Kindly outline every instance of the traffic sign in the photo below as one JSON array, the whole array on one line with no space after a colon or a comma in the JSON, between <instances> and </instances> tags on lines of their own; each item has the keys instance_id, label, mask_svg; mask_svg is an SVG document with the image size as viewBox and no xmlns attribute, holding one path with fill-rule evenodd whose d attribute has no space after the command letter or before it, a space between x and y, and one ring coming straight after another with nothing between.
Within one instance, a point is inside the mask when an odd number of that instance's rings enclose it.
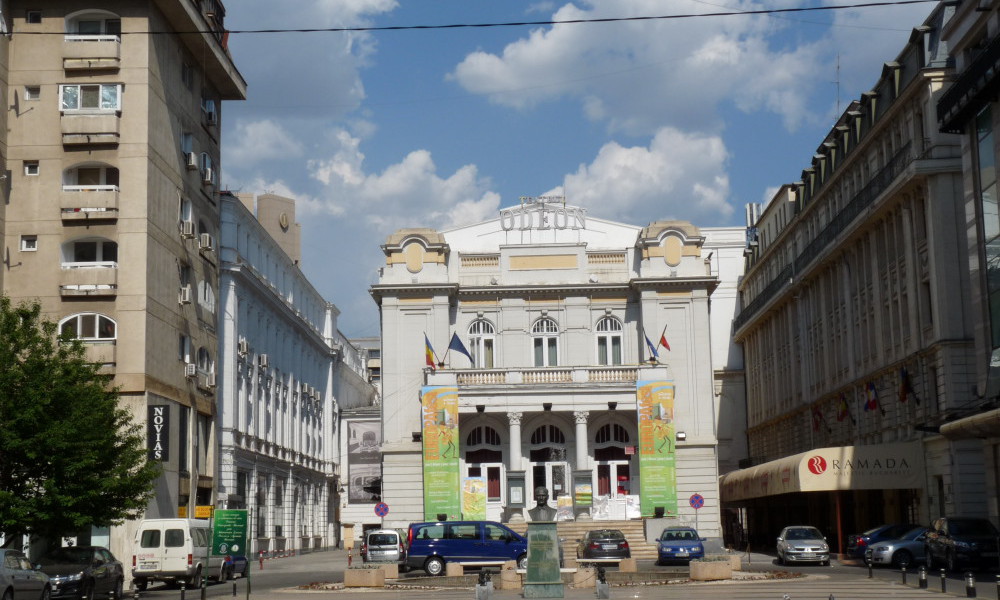
<instances>
[{"instance_id":1,"label":"traffic sign","mask_svg":"<svg viewBox=\"0 0 1000 600\"><path fill-rule=\"evenodd\" d=\"M689 499L690 506L696 510L702 508L704 505L704 497L701 495L696 493L691 495Z\"/></svg>"},{"instance_id":2,"label":"traffic sign","mask_svg":"<svg viewBox=\"0 0 1000 600\"><path fill-rule=\"evenodd\" d=\"M375 505L374 510L375 514L380 517L385 517L389 512L389 508L387 504L383 502L379 502L379 503Z\"/></svg>"}]
</instances>

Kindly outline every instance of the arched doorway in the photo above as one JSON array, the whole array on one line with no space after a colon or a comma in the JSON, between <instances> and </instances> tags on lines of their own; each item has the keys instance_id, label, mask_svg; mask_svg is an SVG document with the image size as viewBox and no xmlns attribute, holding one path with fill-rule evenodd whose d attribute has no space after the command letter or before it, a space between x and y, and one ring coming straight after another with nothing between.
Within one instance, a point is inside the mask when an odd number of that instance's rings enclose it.
<instances>
[{"instance_id":1,"label":"arched doorway","mask_svg":"<svg viewBox=\"0 0 1000 600\"><path fill-rule=\"evenodd\" d=\"M529 442L529 459L531 463L531 477L528 503L528 507L534 507L533 490L537 487L545 487L549 493L549 505L554 508L557 506L556 499L560 496L570 493L567 486L569 467L567 460L566 439L564 433L556 424L546 424L538 427L532 432Z\"/></svg>"},{"instance_id":2,"label":"arched doorway","mask_svg":"<svg viewBox=\"0 0 1000 600\"><path fill-rule=\"evenodd\" d=\"M467 477L481 477L486 480L487 496L486 515L487 519L497 521L501 520L504 501L503 493L504 487L504 475L502 445L502 440L496 429L487 425L476 426L465 438L465 469Z\"/></svg>"},{"instance_id":3,"label":"arched doorway","mask_svg":"<svg viewBox=\"0 0 1000 600\"><path fill-rule=\"evenodd\" d=\"M626 452L632 438L625 426L617 423L608 423L597 429L594 439L594 455L596 484L595 507L595 518L626 519L627 496L635 492L632 488L631 473L631 458L635 456Z\"/></svg>"}]
</instances>

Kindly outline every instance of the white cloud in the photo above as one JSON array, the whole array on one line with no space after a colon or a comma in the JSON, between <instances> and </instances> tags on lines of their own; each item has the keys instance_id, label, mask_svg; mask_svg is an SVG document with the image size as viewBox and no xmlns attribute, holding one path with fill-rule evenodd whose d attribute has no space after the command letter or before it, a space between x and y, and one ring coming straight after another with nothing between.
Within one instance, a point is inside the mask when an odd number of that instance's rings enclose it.
<instances>
[{"instance_id":1,"label":"white cloud","mask_svg":"<svg viewBox=\"0 0 1000 600\"><path fill-rule=\"evenodd\" d=\"M282 159L301 156L303 152L303 146L293 136L278 123L270 119L255 121L238 120L231 137L235 139L225 141L227 162L237 165L242 169L249 168L255 164L270 159Z\"/></svg>"},{"instance_id":2,"label":"white cloud","mask_svg":"<svg viewBox=\"0 0 1000 600\"><path fill-rule=\"evenodd\" d=\"M726 173L727 151L720 137L684 133L672 128L665 128L658 131L648 147L625 147L615 142L607 143L589 165L581 165L577 172L566 176L561 190L553 193L564 193L570 203L590 208L604 217L635 223L643 216L652 215L656 218L680 218L696 223L722 222L732 214L734 208L726 202L729 194L729 181Z\"/></svg>"}]
</instances>

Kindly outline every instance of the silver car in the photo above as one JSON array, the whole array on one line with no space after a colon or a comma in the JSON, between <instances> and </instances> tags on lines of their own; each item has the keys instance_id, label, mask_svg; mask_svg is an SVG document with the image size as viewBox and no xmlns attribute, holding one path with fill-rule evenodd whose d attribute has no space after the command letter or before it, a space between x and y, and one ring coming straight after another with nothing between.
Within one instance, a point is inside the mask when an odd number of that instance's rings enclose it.
<instances>
[{"instance_id":1,"label":"silver car","mask_svg":"<svg viewBox=\"0 0 1000 600\"><path fill-rule=\"evenodd\" d=\"M13 549L0 549L0 597L4 600L49 600L51 593L51 589L48 575L35 568L21 551Z\"/></svg>"},{"instance_id":2,"label":"silver car","mask_svg":"<svg viewBox=\"0 0 1000 600\"><path fill-rule=\"evenodd\" d=\"M928 528L924 527L917 527L905 533L897 539L885 540L874 544L866 549L865 560L874 565L890 565L897 568L925 562L925 551Z\"/></svg>"},{"instance_id":3,"label":"silver car","mask_svg":"<svg viewBox=\"0 0 1000 600\"><path fill-rule=\"evenodd\" d=\"M810 526L790 526L783 529L777 539L777 560L779 564L785 564L803 562L818 562L825 566L830 564L829 546L825 538L817 528Z\"/></svg>"}]
</instances>

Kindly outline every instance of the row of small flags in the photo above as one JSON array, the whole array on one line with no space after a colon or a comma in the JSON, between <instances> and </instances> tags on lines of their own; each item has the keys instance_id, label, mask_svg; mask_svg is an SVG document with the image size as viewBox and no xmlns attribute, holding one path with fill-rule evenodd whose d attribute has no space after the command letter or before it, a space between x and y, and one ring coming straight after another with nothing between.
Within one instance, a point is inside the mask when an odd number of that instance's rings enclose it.
<instances>
[{"instance_id":1,"label":"row of small flags","mask_svg":"<svg viewBox=\"0 0 1000 600\"><path fill-rule=\"evenodd\" d=\"M458 336L457 333L453 333L444 358L439 360L432 346L426 333L424 333L425 341L425 364L433 370L440 366L443 366L449 352L454 350L468 357L471 363L476 363L470 352ZM661 346L668 351L672 350L665 336L665 327L656 345L654 345L648 336L643 332L644 338L650 352L650 359L651 361L659 358L658 350Z\"/></svg>"},{"instance_id":2,"label":"row of small flags","mask_svg":"<svg viewBox=\"0 0 1000 600\"><path fill-rule=\"evenodd\" d=\"M899 372L898 403L905 404L911 396L919 406L920 400L913 388L907 369L903 366ZM873 381L865 385L865 400L862 408L864 412L873 412L877 410L884 416L886 410L879 403L878 391ZM852 424L856 424L856 420L850 408L846 393L840 392L837 408L837 421L841 422L849 418ZM819 431L824 424L829 433L830 428L826 423L826 419L821 407L817 404L812 408L813 431Z\"/></svg>"}]
</instances>

